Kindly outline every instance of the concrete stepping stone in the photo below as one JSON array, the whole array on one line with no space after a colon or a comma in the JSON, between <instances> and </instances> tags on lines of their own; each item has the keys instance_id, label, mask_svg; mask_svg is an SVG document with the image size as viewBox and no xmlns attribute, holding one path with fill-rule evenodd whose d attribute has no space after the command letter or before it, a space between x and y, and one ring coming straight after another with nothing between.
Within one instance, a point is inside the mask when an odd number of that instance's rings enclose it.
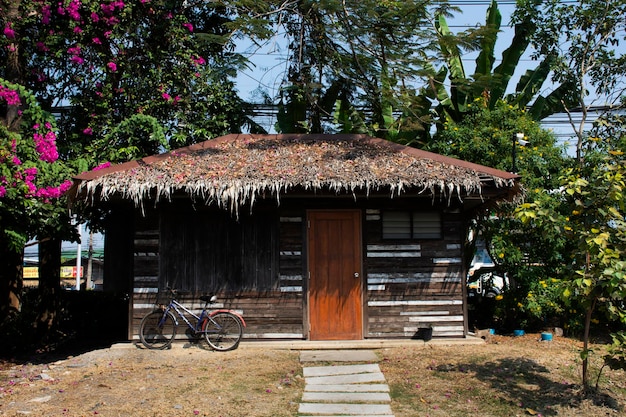
<instances>
[{"instance_id":1,"label":"concrete stepping stone","mask_svg":"<svg viewBox=\"0 0 626 417\"><path fill-rule=\"evenodd\" d=\"M354 374L367 373L376 373L381 371L377 364L364 364L362 365L352 365L330 366L307 367L303 369L304 374L302 375L305 377L325 376Z\"/></svg>"},{"instance_id":2,"label":"concrete stepping stone","mask_svg":"<svg viewBox=\"0 0 626 417\"><path fill-rule=\"evenodd\" d=\"M337 404L317 403L301 403L298 412L301 414L310 414L317 415L321 414L330 415L348 415L352 416L357 415L369 416L374 415L389 416L393 416L390 406L387 404L345 404L341 403Z\"/></svg>"},{"instance_id":3,"label":"concrete stepping stone","mask_svg":"<svg viewBox=\"0 0 626 417\"><path fill-rule=\"evenodd\" d=\"M304 377L307 384L317 385L324 384L360 384L374 382L384 382L385 380L384 376L381 371L376 373L367 373L343 375L322 376L314 377Z\"/></svg>"},{"instance_id":4,"label":"concrete stepping stone","mask_svg":"<svg viewBox=\"0 0 626 417\"><path fill-rule=\"evenodd\" d=\"M359 402L364 403L391 402L390 394L383 392L308 392L303 393L302 401L307 402L317 402L340 403L344 402L355 403Z\"/></svg>"},{"instance_id":5,"label":"concrete stepping stone","mask_svg":"<svg viewBox=\"0 0 626 417\"><path fill-rule=\"evenodd\" d=\"M312 350L310 351L301 351L300 356L300 361L303 362L378 362L379 358L374 351L368 350Z\"/></svg>"},{"instance_id":6,"label":"concrete stepping stone","mask_svg":"<svg viewBox=\"0 0 626 417\"><path fill-rule=\"evenodd\" d=\"M318 391L325 392L390 392L388 384L374 384L370 383L368 384L339 384L331 385L333 384L313 385L309 384L305 385L305 391L314 392Z\"/></svg>"}]
</instances>

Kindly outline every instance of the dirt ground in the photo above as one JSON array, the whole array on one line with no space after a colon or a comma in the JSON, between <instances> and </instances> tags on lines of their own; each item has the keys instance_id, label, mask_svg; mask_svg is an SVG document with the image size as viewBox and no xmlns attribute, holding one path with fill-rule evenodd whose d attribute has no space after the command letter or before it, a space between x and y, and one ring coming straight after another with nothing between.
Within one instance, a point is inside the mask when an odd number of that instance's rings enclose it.
<instances>
[{"instance_id":1,"label":"dirt ground","mask_svg":"<svg viewBox=\"0 0 626 417\"><path fill-rule=\"evenodd\" d=\"M428 416L433 417L498 416L562 416L575 417L626 416L626 373L605 368L599 375L605 346L593 345L594 352L590 357L590 382L594 387L598 379L598 390L592 389L584 393L581 387L581 341L565 338L556 338L549 342L541 341L540 334L528 334L522 337L504 336L494 336L484 345L448 346L432 346L420 351L404 348L383 350L381 366L392 391L392 408L396 417Z\"/></svg>"},{"instance_id":2,"label":"dirt ground","mask_svg":"<svg viewBox=\"0 0 626 417\"><path fill-rule=\"evenodd\" d=\"M97 350L59 360L38 360L27 363L3 362L0 366L0 416L198 416L227 417L296 416L304 385L298 351L265 350L248 346L245 342L238 349L230 352L212 352L206 345L178 346L166 351L152 351L130 346ZM616 416L625 415L626 395L626 376L624 372L604 369L599 380L600 390L584 396L580 387L580 343L572 339L557 338L550 342L540 342L537 334L520 337L496 336L484 345L437 345L417 347L415 343L406 346L376 350L381 368L391 388L392 409L396 417L434 416ZM592 368L593 384L597 375L602 347L598 346Z\"/></svg>"},{"instance_id":3,"label":"dirt ground","mask_svg":"<svg viewBox=\"0 0 626 417\"><path fill-rule=\"evenodd\" d=\"M244 416L295 416L303 385L298 353L285 350L238 349L230 352L215 352L200 345L187 348L177 346L171 350L155 351L132 347L96 350L74 357L49 363L12 365L6 363L0 374L0 416L34 415L39 416L203 416L219 417Z\"/></svg>"}]
</instances>

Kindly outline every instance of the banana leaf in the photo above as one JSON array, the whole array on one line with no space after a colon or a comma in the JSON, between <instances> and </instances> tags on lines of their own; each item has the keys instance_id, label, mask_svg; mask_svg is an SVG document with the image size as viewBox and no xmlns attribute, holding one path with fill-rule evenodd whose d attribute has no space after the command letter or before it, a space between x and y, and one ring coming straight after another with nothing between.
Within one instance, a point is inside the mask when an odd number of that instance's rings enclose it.
<instances>
[{"instance_id":1,"label":"banana leaf","mask_svg":"<svg viewBox=\"0 0 626 417\"><path fill-rule=\"evenodd\" d=\"M435 22L436 28L440 36L440 47L443 55L447 61L450 72L450 79L457 79L466 78L466 76L461 57L458 47L454 46L450 47L446 40L450 39L454 36L449 29L445 16L439 15Z\"/></svg>"},{"instance_id":2,"label":"banana leaf","mask_svg":"<svg viewBox=\"0 0 626 417\"><path fill-rule=\"evenodd\" d=\"M516 87L516 97L508 102L511 104L516 105L521 108L525 108L528 104L539 91L550 73L552 59L545 59L540 63L538 67L533 70L527 70L523 76L520 79Z\"/></svg>"},{"instance_id":3,"label":"banana leaf","mask_svg":"<svg viewBox=\"0 0 626 417\"><path fill-rule=\"evenodd\" d=\"M537 98L527 112L533 119L539 121L553 114L561 112L568 108L576 107L577 103L575 96L575 86L569 83L564 83L551 92L547 97L539 96Z\"/></svg>"},{"instance_id":4,"label":"banana leaf","mask_svg":"<svg viewBox=\"0 0 626 417\"><path fill-rule=\"evenodd\" d=\"M331 84L326 90L321 99L319 104L322 109L326 114L330 114L333 110L338 99L344 93L347 86L346 80L342 78L337 78L339 79L334 80Z\"/></svg>"},{"instance_id":5,"label":"banana leaf","mask_svg":"<svg viewBox=\"0 0 626 417\"><path fill-rule=\"evenodd\" d=\"M449 109L446 112L457 115L453 118L456 120L457 116L465 112L468 98L463 87L467 84L467 79L461 57L460 51L456 45L449 46L447 40L453 38L444 16L440 15L436 20L436 28L440 36L440 46L447 63L449 71L449 76L451 83L449 99L440 103Z\"/></svg>"},{"instance_id":6,"label":"banana leaf","mask_svg":"<svg viewBox=\"0 0 626 417\"><path fill-rule=\"evenodd\" d=\"M493 67L493 63L495 62L495 56L494 51L497 38L497 33L500 29L502 17L497 5L497 1L493 0L487 11L486 21L486 25L489 29L494 31L494 35L492 36L483 37L481 41L481 51L476 60L476 74L486 75L490 74Z\"/></svg>"},{"instance_id":7,"label":"banana leaf","mask_svg":"<svg viewBox=\"0 0 626 417\"><path fill-rule=\"evenodd\" d=\"M510 80L513 75L522 56L526 50L530 42L530 35L535 29L534 25L528 19L523 22L515 25L515 34L510 45L502 54L502 62L493 70L494 78L494 82L491 91L490 108L494 108L497 101L503 98Z\"/></svg>"},{"instance_id":8,"label":"banana leaf","mask_svg":"<svg viewBox=\"0 0 626 417\"><path fill-rule=\"evenodd\" d=\"M368 133L364 120L357 110L345 100L338 99L335 104L335 108L333 120L335 125L339 127L338 133Z\"/></svg>"}]
</instances>

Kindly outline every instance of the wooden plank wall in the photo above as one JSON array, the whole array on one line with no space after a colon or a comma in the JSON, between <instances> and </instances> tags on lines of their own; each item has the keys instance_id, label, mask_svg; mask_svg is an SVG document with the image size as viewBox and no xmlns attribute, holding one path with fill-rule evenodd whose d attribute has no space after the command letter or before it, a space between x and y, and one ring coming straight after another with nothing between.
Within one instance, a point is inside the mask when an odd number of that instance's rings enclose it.
<instances>
[{"instance_id":1,"label":"wooden plank wall","mask_svg":"<svg viewBox=\"0 0 626 417\"><path fill-rule=\"evenodd\" d=\"M258 235L259 231L276 225L266 222L250 223L227 220L220 227L219 235L235 239L235 234L248 241L238 252L224 253L224 242L214 237L199 244L201 251L189 249L194 245L188 236L193 233L193 240L203 233L192 232L194 224L201 229L207 225L199 226L203 221L202 216L211 216L210 211L198 215L174 216L167 210L163 218L163 213L153 212L138 221L134 234L134 253L133 292L129 338L137 340L141 318L153 309L156 303L167 303L167 294L161 292L169 283L167 276L172 271L190 271L194 276L176 280L177 289L182 290L179 300L197 314L204 305L196 298L217 284L218 303L211 307L232 309L243 315L247 325L244 337L251 339L303 339L302 262L302 217L281 218L281 246L270 244L255 256L248 255L247 251L253 250L255 241L267 241L266 234ZM237 274L246 287L237 289L219 284L223 279L210 278L205 266L226 276ZM215 269L214 262L207 262L206 254L210 254L213 260L218 253L224 259L229 256L228 271L221 268ZM182 231L188 243L180 245L164 242L176 229ZM271 283L267 281L267 271L275 270ZM180 328L179 338L184 338L184 328ZM203 282L197 282L203 275L209 277ZM184 253L176 254L181 248L186 248ZM164 219L168 223L164 230L163 223ZM250 285L259 287L257 292ZM219 216L221 220L229 218Z\"/></svg>"},{"instance_id":2,"label":"wooden plank wall","mask_svg":"<svg viewBox=\"0 0 626 417\"><path fill-rule=\"evenodd\" d=\"M421 240L417 242L382 240L382 218L380 209L366 209L365 241L366 247L365 265L367 280L367 337L421 337L421 329L432 327L434 336L446 336L463 337L465 333L464 327L462 278L463 274L462 257L462 219L460 214L443 213L442 222L443 239Z\"/></svg>"},{"instance_id":3,"label":"wooden plank wall","mask_svg":"<svg viewBox=\"0 0 626 417\"><path fill-rule=\"evenodd\" d=\"M465 334L463 311L462 218L461 213L443 213L443 238L417 241L391 241L382 239L382 218L380 209L366 209L364 219L364 271L366 279L366 288L364 312L366 338L417 337L421 329L432 326L434 337L454 336L461 337ZM280 209L278 222L279 230L276 253L269 261L277 271L272 286L255 291L251 288L237 290L227 289L218 292L219 302L215 307L234 309L243 315L247 324L245 337L249 339L306 339L305 325L307 321L305 307L306 286L305 209ZM163 270L160 266L161 258L162 235L159 225L159 213L155 212L137 220L134 235L133 292L129 338L138 340L138 329L141 318L152 309L157 301L166 302L165 298L159 299L159 286L164 287ZM202 306L196 297L203 291L191 291L181 298L186 306L198 311Z\"/></svg>"}]
</instances>

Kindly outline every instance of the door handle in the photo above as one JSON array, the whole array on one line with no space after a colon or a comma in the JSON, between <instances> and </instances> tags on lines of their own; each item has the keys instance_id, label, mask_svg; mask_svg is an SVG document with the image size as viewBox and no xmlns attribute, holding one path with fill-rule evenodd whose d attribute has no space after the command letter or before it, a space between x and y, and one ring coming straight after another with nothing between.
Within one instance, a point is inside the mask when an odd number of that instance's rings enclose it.
<instances>
[{"instance_id":1,"label":"door handle","mask_svg":"<svg viewBox=\"0 0 626 417\"><path fill-rule=\"evenodd\" d=\"M354 273L354 278L359 278L360 276L361 275L357 272Z\"/></svg>"}]
</instances>

